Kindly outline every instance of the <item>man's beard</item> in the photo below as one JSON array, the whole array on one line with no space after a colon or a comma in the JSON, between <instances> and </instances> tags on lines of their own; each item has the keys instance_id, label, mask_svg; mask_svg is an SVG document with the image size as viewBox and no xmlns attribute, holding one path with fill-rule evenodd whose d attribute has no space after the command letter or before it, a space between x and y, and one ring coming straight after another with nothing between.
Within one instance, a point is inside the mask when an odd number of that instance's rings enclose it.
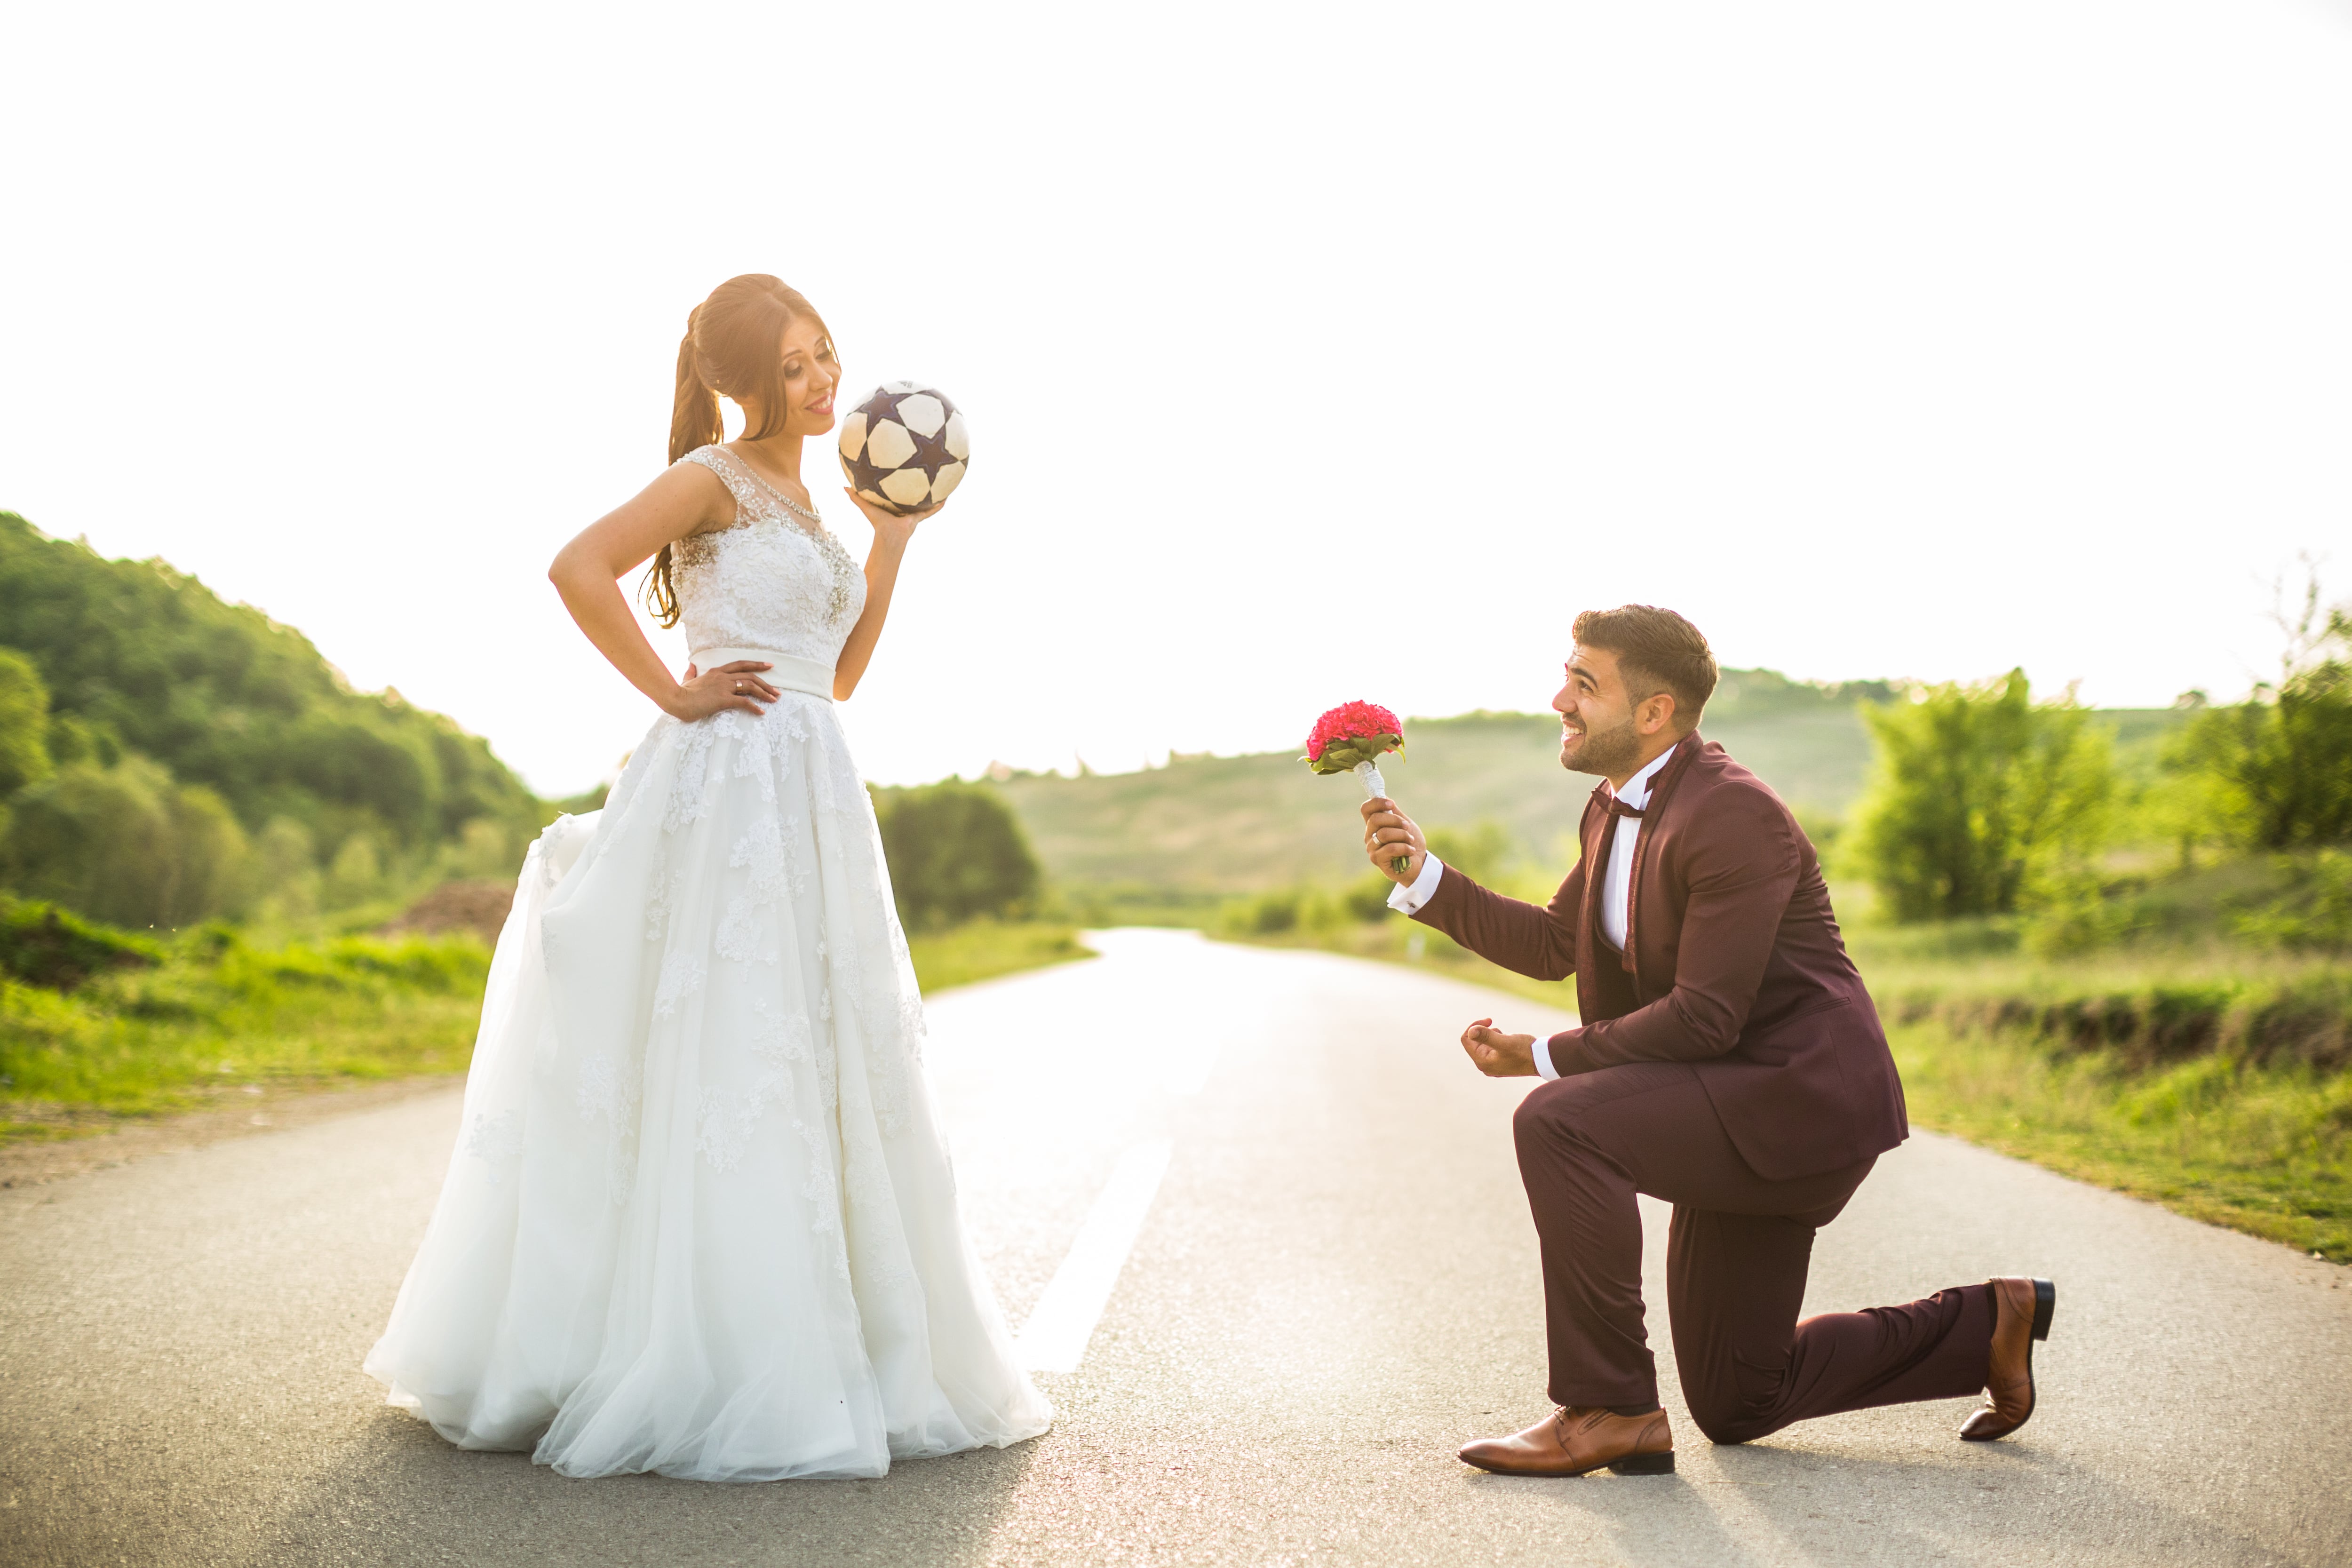
<instances>
[{"instance_id":1,"label":"man's beard","mask_svg":"<svg viewBox=\"0 0 2352 1568\"><path fill-rule=\"evenodd\" d=\"M1630 773L1641 757L1642 741L1630 713L1622 723L1604 731L1587 731L1581 739L1565 738L1561 752L1562 765L1569 770L1604 777Z\"/></svg>"}]
</instances>

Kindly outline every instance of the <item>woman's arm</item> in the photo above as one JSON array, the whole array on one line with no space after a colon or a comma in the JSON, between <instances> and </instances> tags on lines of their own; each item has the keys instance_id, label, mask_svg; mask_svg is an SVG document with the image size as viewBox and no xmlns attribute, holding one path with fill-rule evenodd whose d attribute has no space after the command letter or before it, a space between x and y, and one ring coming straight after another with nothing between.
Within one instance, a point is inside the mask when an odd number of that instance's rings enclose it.
<instances>
[{"instance_id":1,"label":"woman's arm","mask_svg":"<svg viewBox=\"0 0 2352 1568\"><path fill-rule=\"evenodd\" d=\"M895 516L866 501L853 490L845 490L874 527L874 540L865 568L867 589L863 612L847 637L836 664L833 695L836 700L846 700L853 693L870 662L887 616L902 558L917 525L940 509L939 505L905 516Z\"/></svg>"},{"instance_id":2,"label":"woman's arm","mask_svg":"<svg viewBox=\"0 0 2352 1568\"><path fill-rule=\"evenodd\" d=\"M761 714L752 696L772 700L778 693L756 674L770 665L740 660L681 683L671 676L632 613L618 580L665 546L713 525L722 526L731 519L732 499L718 477L698 465L682 463L667 469L638 495L585 529L561 550L548 573L573 619L614 668L665 711L688 721L729 709Z\"/></svg>"}]
</instances>

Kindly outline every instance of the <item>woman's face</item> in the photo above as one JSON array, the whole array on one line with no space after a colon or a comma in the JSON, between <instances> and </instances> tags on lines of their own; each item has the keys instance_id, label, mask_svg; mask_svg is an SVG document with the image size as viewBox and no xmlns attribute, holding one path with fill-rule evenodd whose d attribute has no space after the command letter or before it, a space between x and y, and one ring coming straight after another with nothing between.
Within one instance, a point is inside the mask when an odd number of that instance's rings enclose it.
<instances>
[{"instance_id":1,"label":"woman's face","mask_svg":"<svg viewBox=\"0 0 2352 1568\"><path fill-rule=\"evenodd\" d=\"M782 394L786 407L782 434L796 437L822 436L835 428L834 399L840 374L833 344L819 322L796 316L789 321L781 341L782 368Z\"/></svg>"}]
</instances>

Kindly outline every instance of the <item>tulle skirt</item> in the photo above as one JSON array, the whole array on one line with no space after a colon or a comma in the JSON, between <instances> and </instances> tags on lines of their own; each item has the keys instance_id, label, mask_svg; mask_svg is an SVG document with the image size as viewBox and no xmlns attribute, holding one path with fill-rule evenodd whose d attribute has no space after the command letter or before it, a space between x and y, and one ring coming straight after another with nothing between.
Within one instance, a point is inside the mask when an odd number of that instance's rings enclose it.
<instances>
[{"instance_id":1,"label":"tulle skirt","mask_svg":"<svg viewBox=\"0 0 2352 1568\"><path fill-rule=\"evenodd\" d=\"M921 1007L870 809L830 703L787 691L760 719L730 712L688 725L663 719L635 753L603 812L559 820L530 850L490 972L458 1142L427 1234L365 1369L448 1440L467 1448L522 1449L570 1477L646 1471L709 1481L882 1475L892 1459L1011 1444L1047 1430L1052 1409L1017 1364L1011 1337L960 1222L953 1174L920 1060Z\"/></svg>"}]
</instances>

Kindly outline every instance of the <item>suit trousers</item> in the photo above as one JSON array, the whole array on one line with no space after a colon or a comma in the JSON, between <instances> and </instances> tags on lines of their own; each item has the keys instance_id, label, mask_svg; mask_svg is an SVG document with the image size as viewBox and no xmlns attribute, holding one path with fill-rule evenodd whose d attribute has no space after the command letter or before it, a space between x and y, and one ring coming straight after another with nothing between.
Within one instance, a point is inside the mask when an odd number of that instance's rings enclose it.
<instances>
[{"instance_id":1,"label":"suit trousers","mask_svg":"<svg viewBox=\"0 0 2352 1568\"><path fill-rule=\"evenodd\" d=\"M1653 1405L1656 1400L1656 1373L1647 1342L1641 1284L1642 1235L1637 1193L1673 1204L1667 1262L1670 1325L1680 1379L1692 1416L1716 1443L1748 1441L1801 1419L1876 1405L1975 1394L1986 1384L1996 1304L1989 1283L1952 1288L1905 1305L1799 1318L1815 1229L1836 1217L1873 1166L1871 1160L1822 1174L1773 1182L1756 1173L1739 1155L1717 1118L1702 1080L1708 1064L1657 1063L1619 1065L1546 1083L1529 1093L1514 1117L1517 1156L1541 1246L1551 1400L1562 1405Z\"/></svg>"}]
</instances>

